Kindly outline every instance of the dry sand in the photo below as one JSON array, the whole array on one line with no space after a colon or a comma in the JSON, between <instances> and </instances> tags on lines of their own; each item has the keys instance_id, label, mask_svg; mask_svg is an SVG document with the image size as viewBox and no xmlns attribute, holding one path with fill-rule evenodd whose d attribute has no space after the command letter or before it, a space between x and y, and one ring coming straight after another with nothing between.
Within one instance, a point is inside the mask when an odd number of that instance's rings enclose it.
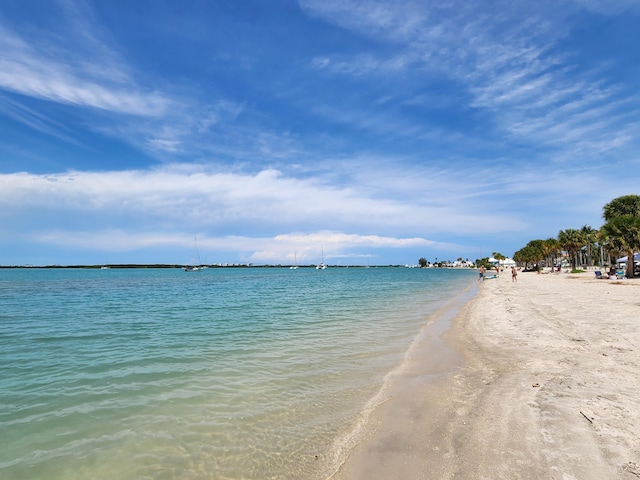
<instances>
[{"instance_id":1,"label":"dry sand","mask_svg":"<svg viewBox=\"0 0 640 480\"><path fill-rule=\"evenodd\" d=\"M640 477L640 280L596 280L594 274L548 274L520 273L515 284L508 273L479 285L479 293L461 309L450 327L432 326L412 351L406 370L392 378L382 401L373 411L368 422L369 431L332 479L488 479L632 480Z\"/></svg>"}]
</instances>

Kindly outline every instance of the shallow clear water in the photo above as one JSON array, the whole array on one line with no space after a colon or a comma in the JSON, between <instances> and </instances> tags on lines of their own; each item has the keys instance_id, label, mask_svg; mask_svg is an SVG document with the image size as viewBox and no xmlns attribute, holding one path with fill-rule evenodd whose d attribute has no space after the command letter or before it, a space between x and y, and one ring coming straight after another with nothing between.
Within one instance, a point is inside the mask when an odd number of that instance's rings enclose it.
<instances>
[{"instance_id":1,"label":"shallow clear water","mask_svg":"<svg viewBox=\"0 0 640 480\"><path fill-rule=\"evenodd\" d=\"M363 410L380 389L386 374L401 364L409 346L433 313L476 279L472 271L393 268L331 268L320 272L314 269L238 268L184 272L178 269L0 269L0 478L7 479L206 479L322 479L332 472L345 455L346 438L363 419Z\"/></svg>"}]
</instances>

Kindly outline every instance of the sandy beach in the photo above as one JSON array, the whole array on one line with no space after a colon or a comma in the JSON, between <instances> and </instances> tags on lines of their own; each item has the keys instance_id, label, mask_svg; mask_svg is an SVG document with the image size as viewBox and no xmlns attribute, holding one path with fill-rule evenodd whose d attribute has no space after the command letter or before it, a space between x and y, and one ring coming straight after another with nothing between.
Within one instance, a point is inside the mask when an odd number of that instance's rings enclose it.
<instances>
[{"instance_id":1,"label":"sandy beach","mask_svg":"<svg viewBox=\"0 0 640 480\"><path fill-rule=\"evenodd\" d=\"M592 272L580 274L548 274L520 273L513 283L509 271L497 278L484 281L475 297L460 309L449 325L440 323L430 326L411 352L406 368L389 380L388 388L368 419L368 430L333 479L553 479L564 480L613 479L632 480L640 477L640 280L597 280Z\"/></svg>"}]
</instances>

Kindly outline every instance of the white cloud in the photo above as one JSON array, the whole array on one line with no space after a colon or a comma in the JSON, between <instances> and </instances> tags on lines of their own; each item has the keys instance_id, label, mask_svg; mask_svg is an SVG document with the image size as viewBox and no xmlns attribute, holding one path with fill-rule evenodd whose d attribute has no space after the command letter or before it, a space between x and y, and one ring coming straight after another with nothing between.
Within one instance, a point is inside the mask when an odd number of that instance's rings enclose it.
<instances>
[{"instance_id":1,"label":"white cloud","mask_svg":"<svg viewBox=\"0 0 640 480\"><path fill-rule=\"evenodd\" d=\"M271 237L254 237L236 235L218 236L203 234L197 236L198 249L205 257L210 256L208 252L225 252L240 253L245 262L263 263L292 262L309 263L318 262L322 249L327 260L339 258L346 256L353 257L349 252L361 250L373 251L377 249L438 248L453 248L453 245L433 241L422 238L402 238L373 235L360 235L329 231L320 231L311 233L298 233L282 234ZM52 229L31 234L30 239L38 243L73 249L94 249L121 253L146 249L170 249L188 252L193 245L194 237L181 233L155 232L130 232L118 229L79 231Z\"/></svg>"},{"instance_id":2,"label":"white cloud","mask_svg":"<svg viewBox=\"0 0 640 480\"><path fill-rule=\"evenodd\" d=\"M440 194L425 197L420 190L429 186L415 181L416 171L402 175L396 172L393 184L387 184L389 172L380 171L368 177L366 187L354 182L342 188L325 182L321 177L306 179L290 177L277 170L263 170L256 174L218 173L182 165L149 171L93 172L74 172L46 175L35 175L24 173L0 175L0 205L8 217L23 218L29 210L31 216L41 208L57 213L54 223L61 224L76 222L80 216L86 216L84 221L98 226L102 222L127 222L136 217L140 229L151 224L171 225L175 228L210 228L225 229L238 232L248 228L256 232L275 232L292 229L317 230L331 225L344 231L351 230L385 234L402 231L425 232L451 231L464 232L486 228L490 216L479 208L459 208L461 191L468 191L464 185L457 186L455 177L447 181L456 188L439 183ZM412 184L414 193L400 186ZM43 217L39 225L51 222ZM493 212L491 218L500 214Z\"/></svg>"},{"instance_id":3,"label":"white cloud","mask_svg":"<svg viewBox=\"0 0 640 480\"><path fill-rule=\"evenodd\" d=\"M90 63L86 60L80 64L74 63L73 52L44 46L48 44L48 39L34 39L28 42L14 33L0 25L0 51L4 52L0 60L0 88L19 94L50 101L100 109L113 112L147 116L157 116L163 114L170 104L169 100L156 92L148 92L136 87L134 82L115 64L108 67L101 63L102 58L96 58ZM105 78L104 69L117 71Z\"/></svg>"}]
</instances>

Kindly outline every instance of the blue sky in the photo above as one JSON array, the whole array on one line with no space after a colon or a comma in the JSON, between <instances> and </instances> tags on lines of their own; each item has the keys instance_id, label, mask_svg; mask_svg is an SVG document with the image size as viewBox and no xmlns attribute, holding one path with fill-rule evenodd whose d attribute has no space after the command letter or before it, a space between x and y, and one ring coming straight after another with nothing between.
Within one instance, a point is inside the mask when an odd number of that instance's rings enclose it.
<instances>
[{"instance_id":1,"label":"blue sky","mask_svg":"<svg viewBox=\"0 0 640 480\"><path fill-rule=\"evenodd\" d=\"M0 264L192 263L196 237L201 260L213 263L319 263L322 250L327 264L413 264L419 259L475 259L497 251L509 256L533 239L555 237L560 229L602 226L602 206L616 196L640 193L640 3L635 0L469 1L270 0L152 1L3 0L0 10Z\"/></svg>"}]
</instances>

